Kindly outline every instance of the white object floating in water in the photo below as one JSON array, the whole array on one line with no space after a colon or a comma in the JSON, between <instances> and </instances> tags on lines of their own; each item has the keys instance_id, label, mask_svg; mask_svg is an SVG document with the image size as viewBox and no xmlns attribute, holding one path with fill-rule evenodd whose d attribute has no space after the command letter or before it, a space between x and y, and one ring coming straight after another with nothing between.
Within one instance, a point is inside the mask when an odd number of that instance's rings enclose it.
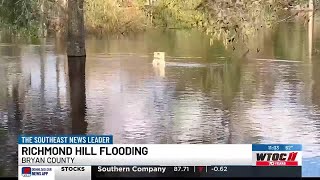
<instances>
[{"instance_id":1,"label":"white object floating in water","mask_svg":"<svg viewBox=\"0 0 320 180\"><path fill-rule=\"evenodd\" d=\"M163 52L154 52L153 66L165 66L165 53Z\"/></svg>"},{"instance_id":2,"label":"white object floating in water","mask_svg":"<svg viewBox=\"0 0 320 180\"><path fill-rule=\"evenodd\" d=\"M163 52L154 52L154 59L163 59L164 61L165 57L165 53Z\"/></svg>"}]
</instances>

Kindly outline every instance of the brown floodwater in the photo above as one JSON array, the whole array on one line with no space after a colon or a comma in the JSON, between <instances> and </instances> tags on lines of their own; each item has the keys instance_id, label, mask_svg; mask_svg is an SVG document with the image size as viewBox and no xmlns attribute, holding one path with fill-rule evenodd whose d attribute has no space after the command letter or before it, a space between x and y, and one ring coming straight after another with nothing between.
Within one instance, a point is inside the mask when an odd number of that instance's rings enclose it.
<instances>
[{"instance_id":1,"label":"brown floodwater","mask_svg":"<svg viewBox=\"0 0 320 180\"><path fill-rule=\"evenodd\" d=\"M211 46L209 36L197 31L176 30L172 31L151 31L143 34L117 37L87 37L87 58L68 59L65 54L65 43L58 38L49 38L33 41L5 35L0 35L0 154L0 176L17 176L17 135L22 134L113 134L115 143L277 143L304 143L304 176L320 176L320 55L316 55L320 48L320 23L316 20L311 34L308 25L298 22L293 22L281 24L273 29L262 33L256 38L252 37L249 47L250 51L244 58L238 53L247 49L237 47L234 52L231 48L227 49L217 40ZM155 51L165 51L167 64L165 68L152 68L152 56ZM310 50L315 52L312 56Z\"/></svg>"}]
</instances>

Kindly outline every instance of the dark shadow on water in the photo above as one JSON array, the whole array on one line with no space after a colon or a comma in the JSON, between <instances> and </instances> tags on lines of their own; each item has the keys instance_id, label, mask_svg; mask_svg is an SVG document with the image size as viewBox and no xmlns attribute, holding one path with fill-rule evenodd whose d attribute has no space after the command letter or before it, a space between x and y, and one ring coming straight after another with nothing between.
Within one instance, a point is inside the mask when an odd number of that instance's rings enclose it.
<instances>
[{"instance_id":1,"label":"dark shadow on water","mask_svg":"<svg viewBox=\"0 0 320 180\"><path fill-rule=\"evenodd\" d=\"M86 134L87 130L88 123L85 121L86 109L86 99L85 78L85 70L86 58L84 57L68 57L68 71L70 87L70 100L71 106L72 130L72 134Z\"/></svg>"}]
</instances>

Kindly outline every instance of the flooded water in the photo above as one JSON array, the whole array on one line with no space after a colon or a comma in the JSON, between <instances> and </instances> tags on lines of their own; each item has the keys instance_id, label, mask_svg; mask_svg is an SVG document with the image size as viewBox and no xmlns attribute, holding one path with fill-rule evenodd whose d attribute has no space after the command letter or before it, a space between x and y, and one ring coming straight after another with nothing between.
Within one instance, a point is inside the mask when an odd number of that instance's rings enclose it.
<instances>
[{"instance_id":1,"label":"flooded water","mask_svg":"<svg viewBox=\"0 0 320 180\"><path fill-rule=\"evenodd\" d=\"M308 26L298 22L281 24L272 31L265 32L251 43L250 51L245 58L231 50L226 50L219 41L210 46L210 38L196 31L149 32L142 35L116 38L103 38L87 37L87 59L67 59L64 53L65 47L62 41L57 38L48 38L38 42L13 42L9 36L0 36L0 154L0 176L16 176L17 164L17 135L22 134L113 134L116 143L277 143L301 143L305 145L303 167L304 176L320 176L320 55L310 56L310 43L314 49L320 49L320 23L315 21L313 37L308 30ZM152 68L152 54L156 51L166 52L167 67L163 68Z\"/></svg>"}]
</instances>

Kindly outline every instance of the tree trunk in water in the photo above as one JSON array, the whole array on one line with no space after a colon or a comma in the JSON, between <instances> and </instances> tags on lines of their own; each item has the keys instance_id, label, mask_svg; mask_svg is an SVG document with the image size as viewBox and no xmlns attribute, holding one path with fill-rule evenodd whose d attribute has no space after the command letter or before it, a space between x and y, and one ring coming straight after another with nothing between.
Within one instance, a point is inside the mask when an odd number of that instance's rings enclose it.
<instances>
[{"instance_id":1,"label":"tree trunk in water","mask_svg":"<svg viewBox=\"0 0 320 180\"><path fill-rule=\"evenodd\" d=\"M84 0L68 0L68 40L67 55L70 57L79 57L86 56L85 44L85 40L84 19Z\"/></svg>"},{"instance_id":2,"label":"tree trunk in water","mask_svg":"<svg viewBox=\"0 0 320 180\"><path fill-rule=\"evenodd\" d=\"M88 125L85 119L86 113L86 99L85 78L85 71L86 57L68 57L68 69L70 89L70 99L71 107L72 129L72 134L86 134Z\"/></svg>"}]
</instances>

